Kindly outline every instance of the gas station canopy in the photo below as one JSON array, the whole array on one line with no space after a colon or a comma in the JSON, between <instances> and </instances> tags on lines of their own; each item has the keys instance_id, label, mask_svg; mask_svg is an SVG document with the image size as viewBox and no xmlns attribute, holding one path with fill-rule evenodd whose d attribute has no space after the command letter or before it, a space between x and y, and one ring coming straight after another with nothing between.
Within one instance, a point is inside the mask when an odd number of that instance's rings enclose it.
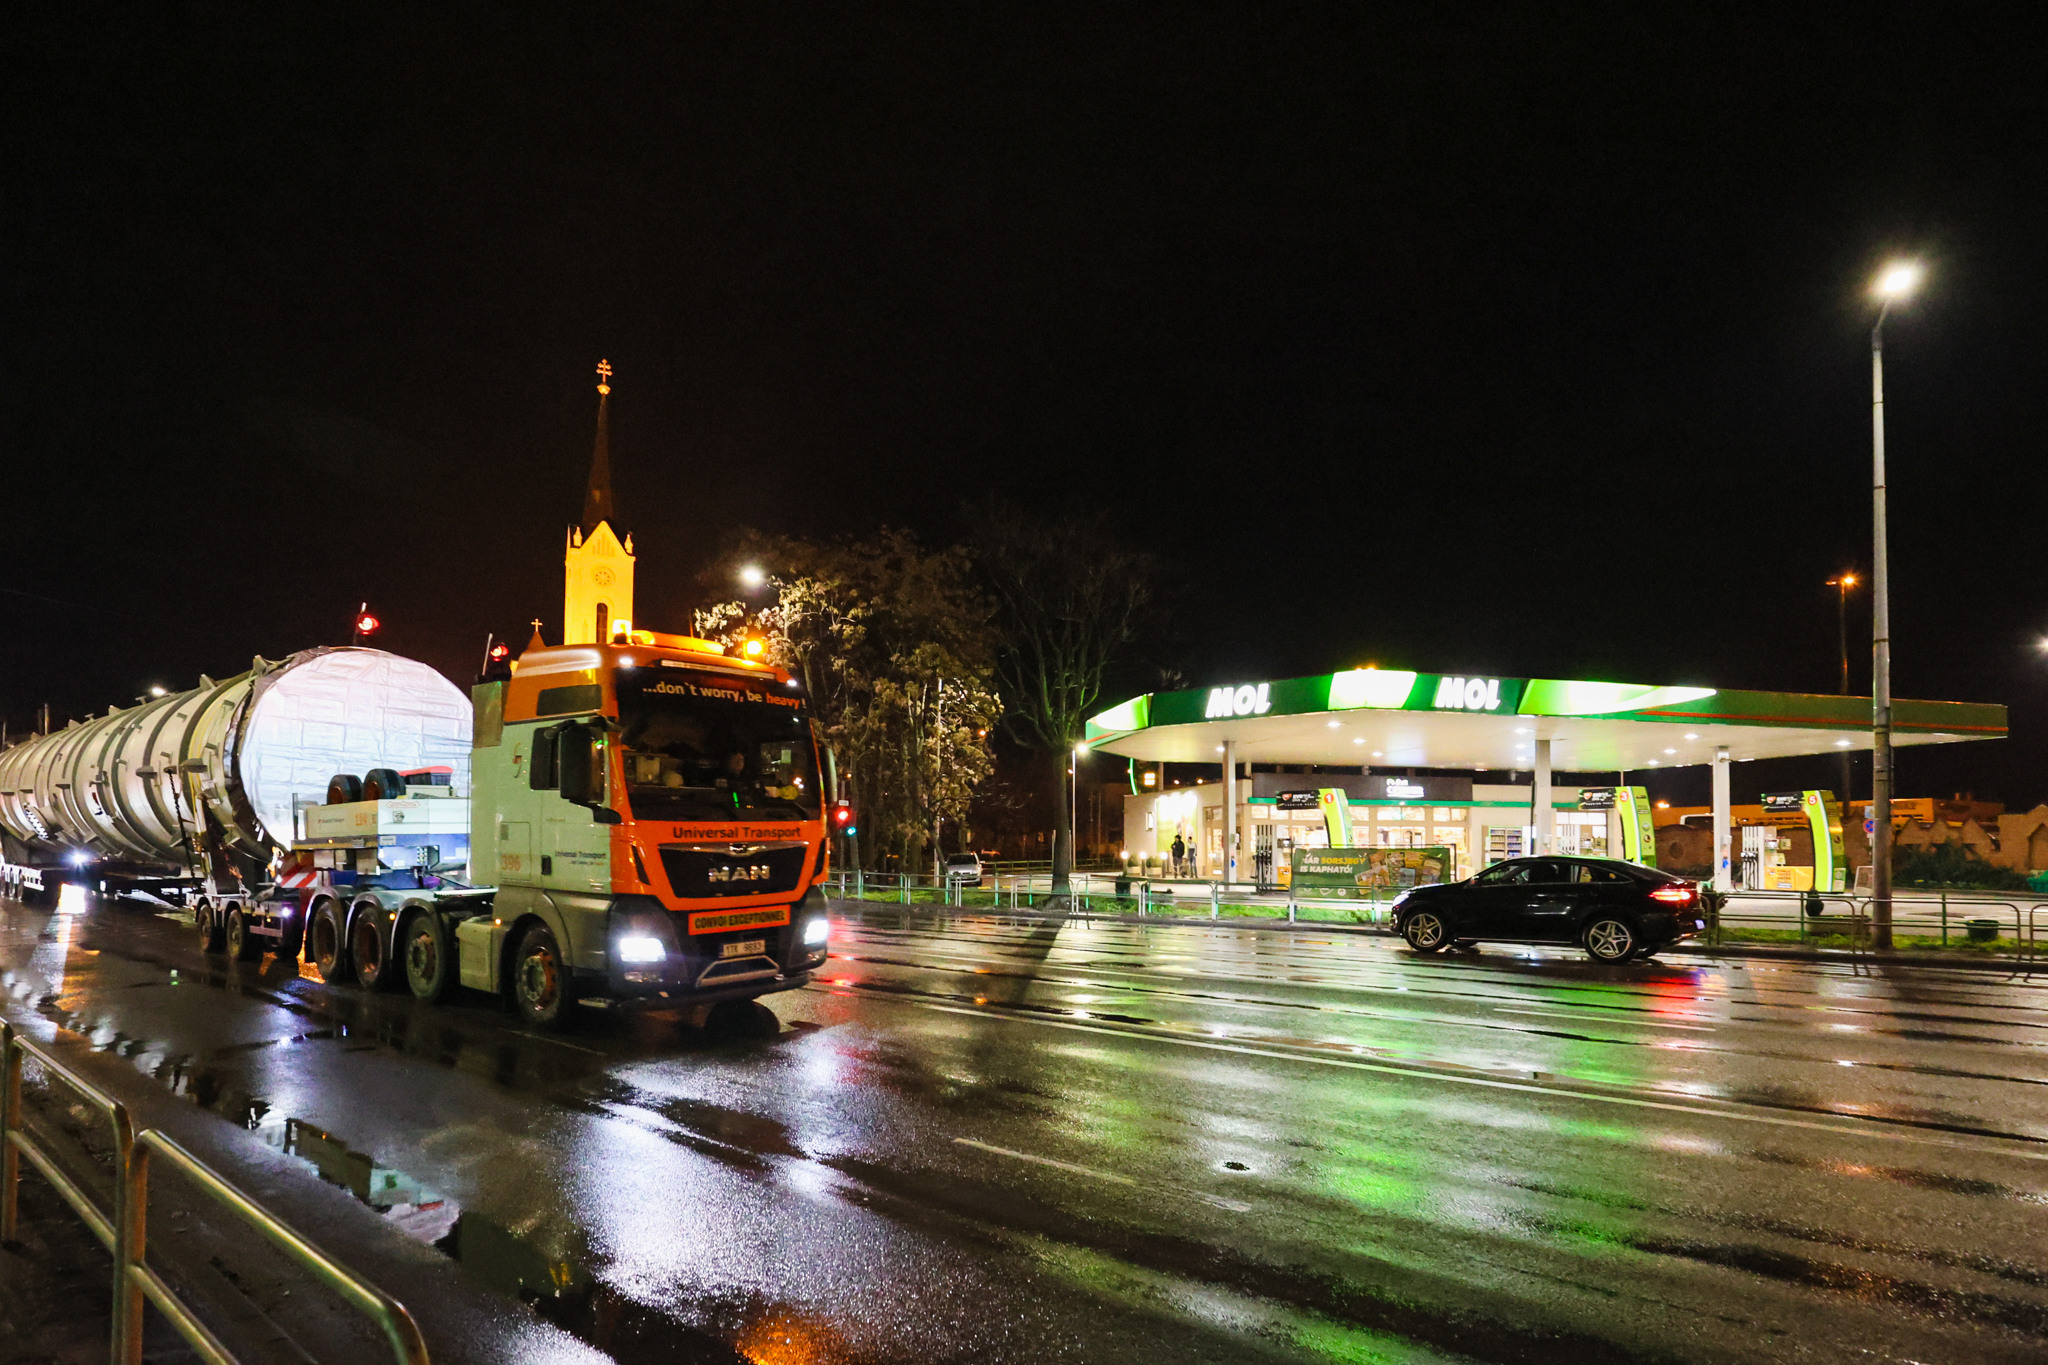
<instances>
[{"instance_id":1,"label":"gas station canopy","mask_svg":"<svg viewBox=\"0 0 2048 1365\"><path fill-rule=\"evenodd\" d=\"M1720 747L1732 762L1870 748L1872 704L1869 698L1622 683L1436 674L1366 668L1331 674L1141 695L1089 719L1084 740L1089 749L1145 761L1215 763L1225 741L1234 743L1236 762L1494 770L1532 769L1536 741L1549 740L1550 768L1571 772L1608 772L1712 763ZM2005 738L2008 730L2004 705L1894 699L1893 742L1899 746Z\"/></svg>"}]
</instances>

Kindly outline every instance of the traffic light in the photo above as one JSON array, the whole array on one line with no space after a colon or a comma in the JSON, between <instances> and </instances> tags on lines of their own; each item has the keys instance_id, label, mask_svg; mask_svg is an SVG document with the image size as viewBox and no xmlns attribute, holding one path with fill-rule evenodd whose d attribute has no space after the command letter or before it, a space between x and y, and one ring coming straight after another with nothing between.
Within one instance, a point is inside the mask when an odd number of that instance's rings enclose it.
<instances>
[{"instance_id":1,"label":"traffic light","mask_svg":"<svg viewBox=\"0 0 2048 1365\"><path fill-rule=\"evenodd\" d=\"M360 640L375 634L381 627L381 622L377 616L369 611L366 602L359 606L353 623L354 639Z\"/></svg>"},{"instance_id":2,"label":"traffic light","mask_svg":"<svg viewBox=\"0 0 2048 1365\"><path fill-rule=\"evenodd\" d=\"M842 799L834 803L832 814L832 827L835 832L845 835L858 835L857 818L850 801Z\"/></svg>"}]
</instances>

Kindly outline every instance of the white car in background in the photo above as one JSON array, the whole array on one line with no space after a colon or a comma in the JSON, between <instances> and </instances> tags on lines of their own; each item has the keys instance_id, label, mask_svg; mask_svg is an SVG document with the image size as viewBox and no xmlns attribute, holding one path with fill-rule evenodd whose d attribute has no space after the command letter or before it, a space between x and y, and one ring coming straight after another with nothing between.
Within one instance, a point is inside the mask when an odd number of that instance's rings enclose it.
<instances>
[{"instance_id":1,"label":"white car in background","mask_svg":"<svg viewBox=\"0 0 2048 1365\"><path fill-rule=\"evenodd\" d=\"M944 863L944 877L947 882L973 886L982 885L983 869L979 856L971 851L948 856Z\"/></svg>"}]
</instances>

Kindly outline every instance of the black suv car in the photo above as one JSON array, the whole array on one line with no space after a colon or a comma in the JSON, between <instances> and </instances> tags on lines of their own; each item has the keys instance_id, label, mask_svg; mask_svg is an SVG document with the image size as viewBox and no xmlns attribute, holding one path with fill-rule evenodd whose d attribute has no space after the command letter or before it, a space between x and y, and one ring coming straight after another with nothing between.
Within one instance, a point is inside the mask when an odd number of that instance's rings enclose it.
<instances>
[{"instance_id":1,"label":"black suv car","mask_svg":"<svg viewBox=\"0 0 2048 1365\"><path fill-rule=\"evenodd\" d=\"M1465 882L1417 887L1403 894L1394 904L1393 927L1418 952L1433 953L1447 946L1467 946L1481 940L1580 945L1596 962L1615 963L1646 956L1705 929L1703 898L1694 883L1657 869L1617 860L1563 856L1544 856L1501 861Z\"/></svg>"}]
</instances>

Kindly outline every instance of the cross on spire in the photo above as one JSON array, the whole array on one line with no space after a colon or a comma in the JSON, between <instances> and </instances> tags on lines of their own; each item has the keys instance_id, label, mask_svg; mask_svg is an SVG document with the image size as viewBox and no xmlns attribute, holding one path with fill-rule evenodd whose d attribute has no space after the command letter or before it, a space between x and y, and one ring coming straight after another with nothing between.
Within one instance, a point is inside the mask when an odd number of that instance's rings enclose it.
<instances>
[{"instance_id":1,"label":"cross on spire","mask_svg":"<svg viewBox=\"0 0 2048 1365\"><path fill-rule=\"evenodd\" d=\"M597 390L600 395L590 477L587 487L580 527L586 538L600 523L613 520L615 514L613 501L608 444L608 397L613 370L608 361L600 359L596 371L600 379Z\"/></svg>"}]
</instances>

